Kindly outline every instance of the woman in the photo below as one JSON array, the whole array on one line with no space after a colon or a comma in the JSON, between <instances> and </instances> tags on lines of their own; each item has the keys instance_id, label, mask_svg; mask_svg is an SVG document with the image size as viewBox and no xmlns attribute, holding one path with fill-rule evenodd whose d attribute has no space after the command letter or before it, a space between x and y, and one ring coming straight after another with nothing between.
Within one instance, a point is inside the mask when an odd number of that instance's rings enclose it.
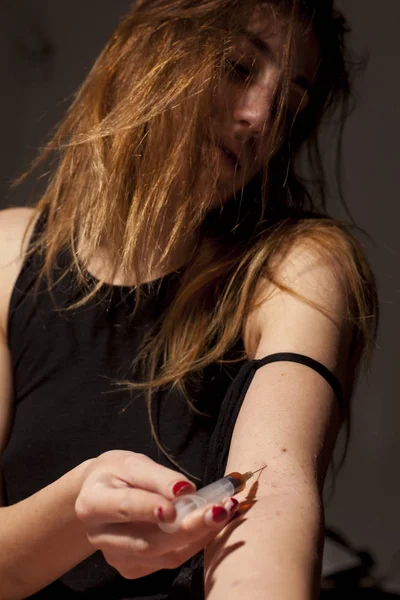
<instances>
[{"instance_id":1,"label":"woman","mask_svg":"<svg viewBox=\"0 0 400 600\"><path fill-rule=\"evenodd\" d=\"M1 430L4 490L0 521L2 598L222 598L317 598L323 538L322 488L338 431L348 419L350 396L361 355L373 340L376 301L373 277L359 247L344 226L318 213L295 171L295 159L304 142L310 142L312 163L320 166L316 134L324 114L341 104L344 115L349 92L343 49L344 22L328 1L301 0L140 0L121 23L97 61L40 162L53 152L59 157L44 195L33 209L13 209L1 212ZM173 535L162 532L157 523L174 521L173 497L201 486L229 472L255 470L267 465L253 485L224 503L193 512ZM322 202L325 178L319 177Z\"/></svg>"}]
</instances>

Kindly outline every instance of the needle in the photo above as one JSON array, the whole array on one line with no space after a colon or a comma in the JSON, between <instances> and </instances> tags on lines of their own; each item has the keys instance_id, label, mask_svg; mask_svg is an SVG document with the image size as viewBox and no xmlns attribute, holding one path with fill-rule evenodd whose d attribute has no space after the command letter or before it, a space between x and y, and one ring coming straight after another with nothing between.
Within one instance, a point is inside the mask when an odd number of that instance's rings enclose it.
<instances>
[{"instance_id":1,"label":"needle","mask_svg":"<svg viewBox=\"0 0 400 600\"><path fill-rule=\"evenodd\" d=\"M245 481L249 480L254 474L266 468L266 464L265 466L253 472L247 472L241 477L243 477Z\"/></svg>"}]
</instances>

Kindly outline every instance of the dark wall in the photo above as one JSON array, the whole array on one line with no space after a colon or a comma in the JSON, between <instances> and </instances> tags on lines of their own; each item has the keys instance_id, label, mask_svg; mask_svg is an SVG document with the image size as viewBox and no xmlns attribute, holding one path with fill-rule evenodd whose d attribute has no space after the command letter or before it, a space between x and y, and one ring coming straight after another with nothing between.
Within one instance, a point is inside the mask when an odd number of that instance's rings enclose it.
<instances>
[{"instance_id":1,"label":"dark wall","mask_svg":"<svg viewBox=\"0 0 400 600\"><path fill-rule=\"evenodd\" d=\"M115 0L111 2L94 0L58 0L54 2L47 0L35 0L34 4L28 0L1 0L0 5L0 66L3 91L0 100L0 123L3 140L2 159L0 167L0 202L4 205L23 205L30 201L35 188L33 181L14 192L7 191L9 180L25 169L36 154L37 150L47 138L51 130L61 118L75 91L92 65L107 38L112 32L118 20L130 5L130 0Z\"/></svg>"},{"instance_id":2,"label":"dark wall","mask_svg":"<svg viewBox=\"0 0 400 600\"><path fill-rule=\"evenodd\" d=\"M346 180L345 190L347 199L358 225L366 230L373 240L362 239L378 281L381 316L379 333L369 375L365 377L354 398L354 425L348 460L340 477L334 499L327 507L327 520L349 534L352 540L359 545L375 550L382 565L388 566L391 558L400 546L400 517L399 513L400 485L397 462L400 455L400 412L398 371L399 367L397 344L400 331L400 285L399 244L400 200L398 191L400 118L400 95L398 29L400 18L400 2L396 0L341 0L353 29L352 45L361 54L369 53L369 65L355 87L359 107L350 119L345 138L344 153ZM397 556L396 576L400 585L400 563Z\"/></svg>"}]
</instances>

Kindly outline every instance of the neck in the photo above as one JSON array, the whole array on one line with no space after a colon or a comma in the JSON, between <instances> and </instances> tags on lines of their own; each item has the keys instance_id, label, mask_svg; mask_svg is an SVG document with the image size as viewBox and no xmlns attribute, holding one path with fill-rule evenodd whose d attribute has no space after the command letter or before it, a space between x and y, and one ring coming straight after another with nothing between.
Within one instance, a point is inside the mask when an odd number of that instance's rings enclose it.
<instances>
[{"instance_id":1,"label":"neck","mask_svg":"<svg viewBox=\"0 0 400 600\"><path fill-rule=\"evenodd\" d=\"M86 268L89 273L97 279L104 280L105 283L118 286L136 286L156 280L184 266L190 259L194 251L198 236L197 232L182 236L168 256L162 263L161 258L164 250L167 244L168 236L164 236L153 243L156 245L155 261L156 267L152 269L148 273L148 266L145 255L139 249L139 267L136 271L133 266L131 273L124 273L119 268L115 269L110 259L110 255L105 244L101 246L93 257L89 260ZM84 242L79 244L81 256L85 257L84 246Z\"/></svg>"}]
</instances>

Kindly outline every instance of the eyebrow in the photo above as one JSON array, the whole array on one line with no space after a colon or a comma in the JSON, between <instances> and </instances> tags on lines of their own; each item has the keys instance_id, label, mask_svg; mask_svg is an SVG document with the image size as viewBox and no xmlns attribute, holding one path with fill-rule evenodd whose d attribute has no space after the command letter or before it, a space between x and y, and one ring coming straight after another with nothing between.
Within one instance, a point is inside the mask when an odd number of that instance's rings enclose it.
<instances>
[{"instance_id":1,"label":"eyebrow","mask_svg":"<svg viewBox=\"0 0 400 600\"><path fill-rule=\"evenodd\" d=\"M270 45L262 39L248 31L243 28L242 32L245 37L265 56L270 59L271 58L277 63L276 57ZM312 85L308 78L302 75L294 77L293 81L296 85L303 89L308 95L311 95L311 89Z\"/></svg>"}]
</instances>

